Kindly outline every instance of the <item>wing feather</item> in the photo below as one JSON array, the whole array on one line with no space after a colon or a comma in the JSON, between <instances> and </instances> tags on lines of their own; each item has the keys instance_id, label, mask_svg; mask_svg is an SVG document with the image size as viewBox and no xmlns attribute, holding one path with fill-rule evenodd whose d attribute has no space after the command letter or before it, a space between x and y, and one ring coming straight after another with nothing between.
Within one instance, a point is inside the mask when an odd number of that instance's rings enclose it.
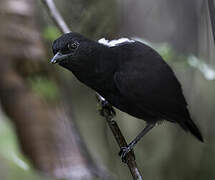
<instances>
[{"instance_id":1,"label":"wing feather","mask_svg":"<svg viewBox=\"0 0 215 180\"><path fill-rule=\"evenodd\" d=\"M170 68L163 60L155 51L150 51L142 57L139 55L131 60L127 60L126 62L120 64L119 71L116 72L114 76L115 85L123 96L131 102L132 102L140 108L144 109L148 109L148 111L153 112L159 116L172 120L180 118L190 118L189 113L186 107L187 104L183 95L181 86L175 76L174 72Z\"/></svg>"}]
</instances>

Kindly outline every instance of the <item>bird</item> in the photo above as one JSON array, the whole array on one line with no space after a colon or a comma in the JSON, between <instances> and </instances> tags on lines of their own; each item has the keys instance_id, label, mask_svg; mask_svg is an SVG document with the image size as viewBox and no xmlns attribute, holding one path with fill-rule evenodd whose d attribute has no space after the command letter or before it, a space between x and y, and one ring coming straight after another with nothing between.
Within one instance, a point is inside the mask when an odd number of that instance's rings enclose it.
<instances>
[{"instance_id":1,"label":"bird","mask_svg":"<svg viewBox=\"0 0 215 180\"><path fill-rule=\"evenodd\" d=\"M92 40L76 32L71 32L62 35L52 43L52 49L54 56L50 62L54 64L58 64L62 67L67 69L73 73L79 81L96 91L100 95L112 106L130 115L143 120L146 122L146 126L126 147L122 147L119 153L122 159L126 157L127 153L132 150L139 140L157 124L160 122L167 121L178 124L181 128L187 132L189 132L200 141L204 141L200 131L192 119L188 109L188 105L185 99L181 85L172 69L154 49L142 42L129 38L122 38L110 41L103 38L98 41Z\"/></svg>"}]
</instances>

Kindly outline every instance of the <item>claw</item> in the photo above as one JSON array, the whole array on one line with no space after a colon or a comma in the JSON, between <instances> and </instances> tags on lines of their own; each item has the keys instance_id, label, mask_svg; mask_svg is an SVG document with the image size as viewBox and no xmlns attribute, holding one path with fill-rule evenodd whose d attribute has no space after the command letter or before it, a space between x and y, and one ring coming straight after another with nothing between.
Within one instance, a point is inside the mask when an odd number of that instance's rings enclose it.
<instances>
[{"instance_id":1,"label":"claw","mask_svg":"<svg viewBox=\"0 0 215 180\"><path fill-rule=\"evenodd\" d=\"M110 104L105 100L104 99L101 103L102 107L105 108L110 106Z\"/></svg>"},{"instance_id":2,"label":"claw","mask_svg":"<svg viewBox=\"0 0 215 180\"><path fill-rule=\"evenodd\" d=\"M101 102L101 107L102 107L100 111L100 114L103 116L105 116L106 112L109 116L110 114L113 118L116 114L116 113L112 106L110 105L108 101L105 100Z\"/></svg>"},{"instance_id":3,"label":"claw","mask_svg":"<svg viewBox=\"0 0 215 180\"><path fill-rule=\"evenodd\" d=\"M129 151L130 153L130 149L127 147L123 147L119 150L121 151L117 154L120 156L122 160L122 162L126 163L126 157L128 153Z\"/></svg>"}]
</instances>

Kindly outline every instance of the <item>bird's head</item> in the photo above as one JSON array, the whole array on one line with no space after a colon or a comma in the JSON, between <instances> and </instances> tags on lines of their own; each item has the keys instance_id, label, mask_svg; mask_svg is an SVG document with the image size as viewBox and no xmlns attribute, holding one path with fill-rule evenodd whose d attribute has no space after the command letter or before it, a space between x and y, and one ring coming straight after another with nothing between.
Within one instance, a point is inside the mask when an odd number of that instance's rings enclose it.
<instances>
[{"instance_id":1,"label":"bird's head","mask_svg":"<svg viewBox=\"0 0 215 180\"><path fill-rule=\"evenodd\" d=\"M102 45L104 44L99 43L96 41L91 40L77 33L75 33L71 32L63 35L54 41L52 47L53 52L54 56L51 60L51 63L55 64L56 63L65 68L73 72L73 73L78 79L86 84L90 82L89 78L90 79L94 78L99 79L101 73L105 71L105 69L109 67L110 66L105 64L109 63L109 64L113 61L106 61L106 57L108 60L108 54L110 54L107 46Z\"/></svg>"},{"instance_id":2,"label":"bird's head","mask_svg":"<svg viewBox=\"0 0 215 180\"><path fill-rule=\"evenodd\" d=\"M53 42L52 49L54 56L51 60L51 63L60 63L64 62L69 61L70 58L74 57L78 49L80 44L79 39L78 41L76 37L75 39L75 34L71 33L68 33L63 35Z\"/></svg>"},{"instance_id":3,"label":"bird's head","mask_svg":"<svg viewBox=\"0 0 215 180\"><path fill-rule=\"evenodd\" d=\"M54 56L51 60L51 63L56 63L65 67L65 66L78 65L83 65L87 63L86 61L90 61L90 59L92 59L93 54L95 54L98 44L98 43L87 38L77 33L72 32L63 35L54 41L52 47L53 52Z\"/></svg>"}]
</instances>

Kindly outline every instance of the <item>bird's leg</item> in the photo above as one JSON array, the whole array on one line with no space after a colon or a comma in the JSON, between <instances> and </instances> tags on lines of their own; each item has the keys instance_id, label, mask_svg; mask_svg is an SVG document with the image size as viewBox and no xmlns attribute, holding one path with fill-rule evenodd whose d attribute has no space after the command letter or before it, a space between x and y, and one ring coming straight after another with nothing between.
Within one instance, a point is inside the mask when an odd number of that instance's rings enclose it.
<instances>
[{"instance_id":1,"label":"bird's leg","mask_svg":"<svg viewBox=\"0 0 215 180\"><path fill-rule=\"evenodd\" d=\"M96 96L99 102L101 109L100 107L99 111L102 116L109 116L110 120L111 119L116 115L116 113L114 109L109 102L105 100L102 96L97 93Z\"/></svg>"},{"instance_id":2,"label":"bird's leg","mask_svg":"<svg viewBox=\"0 0 215 180\"><path fill-rule=\"evenodd\" d=\"M144 129L135 137L135 139L130 142L127 147L122 147L120 150L119 155L122 159L123 162L125 162L126 158L125 158L128 152L130 152L139 141L142 137L150 131L155 125L155 123L148 123Z\"/></svg>"}]
</instances>

